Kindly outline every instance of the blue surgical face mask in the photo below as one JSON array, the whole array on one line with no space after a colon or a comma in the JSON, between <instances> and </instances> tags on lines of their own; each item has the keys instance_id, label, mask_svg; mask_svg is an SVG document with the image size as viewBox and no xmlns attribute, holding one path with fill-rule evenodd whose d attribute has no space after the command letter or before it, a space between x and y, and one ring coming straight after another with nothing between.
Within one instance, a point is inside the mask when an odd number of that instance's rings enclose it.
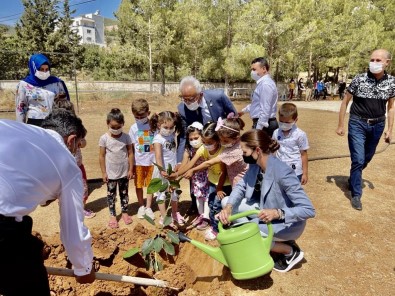
<instances>
[{"instance_id":1,"label":"blue surgical face mask","mask_svg":"<svg viewBox=\"0 0 395 296\"><path fill-rule=\"evenodd\" d=\"M135 119L136 123L141 124L146 124L148 121L148 117L144 117L146 118L139 119Z\"/></svg>"}]
</instances>

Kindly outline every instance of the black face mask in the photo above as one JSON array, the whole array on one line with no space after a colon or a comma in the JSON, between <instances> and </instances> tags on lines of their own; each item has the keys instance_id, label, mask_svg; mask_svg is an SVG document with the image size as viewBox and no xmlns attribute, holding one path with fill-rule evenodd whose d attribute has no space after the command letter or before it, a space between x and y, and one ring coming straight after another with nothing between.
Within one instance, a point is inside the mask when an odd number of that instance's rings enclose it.
<instances>
[{"instance_id":1,"label":"black face mask","mask_svg":"<svg viewBox=\"0 0 395 296\"><path fill-rule=\"evenodd\" d=\"M248 156L242 155L244 156L242 156L245 163L250 164L255 164L257 163L257 159L254 159L252 155L252 154Z\"/></svg>"}]
</instances>

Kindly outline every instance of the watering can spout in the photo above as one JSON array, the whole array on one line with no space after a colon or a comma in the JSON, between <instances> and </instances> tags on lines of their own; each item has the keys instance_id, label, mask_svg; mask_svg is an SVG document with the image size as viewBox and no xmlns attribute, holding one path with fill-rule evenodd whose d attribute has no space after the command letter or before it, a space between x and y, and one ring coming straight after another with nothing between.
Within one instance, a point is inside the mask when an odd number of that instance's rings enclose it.
<instances>
[{"instance_id":1,"label":"watering can spout","mask_svg":"<svg viewBox=\"0 0 395 296\"><path fill-rule=\"evenodd\" d=\"M179 231L178 235L181 242L189 242L196 247L214 259L218 261L224 265L228 267L228 263L227 263L222 251L219 247L212 247L195 240L193 240L188 237L183 233Z\"/></svg>"}]
</instances>

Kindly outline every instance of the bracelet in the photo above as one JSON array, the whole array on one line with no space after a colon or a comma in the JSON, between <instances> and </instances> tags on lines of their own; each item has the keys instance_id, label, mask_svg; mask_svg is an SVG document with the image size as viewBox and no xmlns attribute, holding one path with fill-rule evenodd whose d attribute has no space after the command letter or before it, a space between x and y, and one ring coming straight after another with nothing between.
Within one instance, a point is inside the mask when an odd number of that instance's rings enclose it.
<instances>
[{"instance_id":1,"label":"bracelet","mask_svg":"<svg viewBox=\"0 0 395 296\"><path fill-rule=\"evenodd\" d=\"M283 210L281 209L277 209L278 215L279 216L278 220L284 220L285 219L285 215Z\"/></svg>"}]
</instances>

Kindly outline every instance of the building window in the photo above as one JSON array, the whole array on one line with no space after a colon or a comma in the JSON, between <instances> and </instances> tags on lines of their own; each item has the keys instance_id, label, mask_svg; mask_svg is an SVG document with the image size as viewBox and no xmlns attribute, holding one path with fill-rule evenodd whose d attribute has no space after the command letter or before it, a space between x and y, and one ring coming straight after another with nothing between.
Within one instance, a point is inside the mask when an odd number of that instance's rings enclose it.
<instances>
[{"instance_id":1,"label":"building window","mask_svg":"<svg viewBox=\"0 0 395 296\"><path fill-rule=\"evenodd\" d=\"M91 30L88 29L87 32L89 35L91 32Z\"/></svg>"},{"instance_id":2,"label":"building window","mask_svg":"<svg viewBox=\"0 0 395 296\"><path fill-rule=\"evenodd\" d=\"M91 37L87 37L87 41L90 42L92 42L92 38Z\"/></svg>"}]
</instances>

